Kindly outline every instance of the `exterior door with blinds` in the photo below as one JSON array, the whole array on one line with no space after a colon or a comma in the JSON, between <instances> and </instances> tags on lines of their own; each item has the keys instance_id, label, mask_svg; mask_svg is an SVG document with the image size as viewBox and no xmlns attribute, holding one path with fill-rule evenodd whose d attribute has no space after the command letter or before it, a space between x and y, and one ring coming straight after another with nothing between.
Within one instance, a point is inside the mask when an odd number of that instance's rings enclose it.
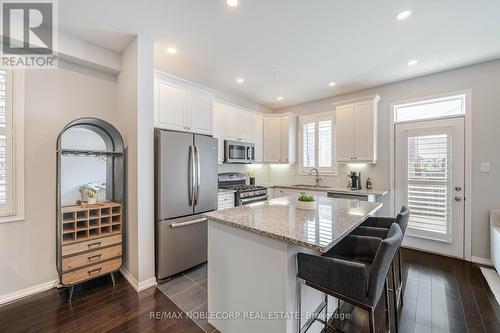
<instances>
[{"instance_id":1,"label":"exterior door with blinds","mask_svg":"<svg viewBox=\"0 0 500 333\"><path fill-rule=\"evenodd\" d=\"M396 196L396 206L398 210L403 205L409 207L411 213L405 239L403 244L410 247L451 256L464 258L464 118L458 117L446 119L396 124L395 184Z\"/></svg>"}]
</instances>

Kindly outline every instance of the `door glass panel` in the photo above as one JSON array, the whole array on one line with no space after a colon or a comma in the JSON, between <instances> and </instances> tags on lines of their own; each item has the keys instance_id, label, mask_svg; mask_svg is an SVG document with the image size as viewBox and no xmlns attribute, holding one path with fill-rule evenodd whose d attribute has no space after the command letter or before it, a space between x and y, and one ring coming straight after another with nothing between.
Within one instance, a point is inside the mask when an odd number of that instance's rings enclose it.
<instances>
[{"instance_id":1,"label":"door glass panel","mask_svg":"<svg viewBox=\"0 0 500 333\"><path fill-rule=\"evenodd\" d=\"M410 136L407 140L407 192L406 194L407 204L411 212L409 223L409 227L415 230L430 234L434 237L446 239L450 234L450 209L449 205L450 187L450 169L449 138L448 134L438 134L434 135Z\"/></svg>"},{"instance_id":2,"label":"door glass panel","mask_svg":"<svg viewBox=\"0 0 500 333\"><path fill-rule=\"evenodd\" d=\"M238 145L229 145L229 158L232 159L245 159L246 150L244 146Z\"/></svg>"}]
</instances>

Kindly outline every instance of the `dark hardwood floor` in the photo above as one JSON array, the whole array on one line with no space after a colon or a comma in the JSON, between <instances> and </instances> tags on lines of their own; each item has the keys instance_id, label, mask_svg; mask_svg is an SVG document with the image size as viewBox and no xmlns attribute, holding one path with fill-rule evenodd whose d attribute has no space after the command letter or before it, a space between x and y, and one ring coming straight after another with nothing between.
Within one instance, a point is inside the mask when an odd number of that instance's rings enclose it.
<instances>
[{"instance_id":1,"label":"dark hardwood floor","mask_svg":"<svg viewBox=\"0 0 500 333\"><path fill-rule=\"evenodd\" d=\"M190 318L174 319L165 318L164 313L183 313L178 307L158 289L154 287L137 293L120 274L116 274L117 285L113 288L109 276L100 278L75 288L72 304L67 304L66 300L67 294L66 290L51 290L23 300L0 307L0 332L123 332L189 332L204 333ZM150 318L152 312L159 313L157 318Z\"/></svg>"},{"instance_id":2,"label":"dark hardwood floor","mask_svg":"<svg viewBox=\"0 0 500 333\"><path fill-rule=\"evenodd\" d=\"M403 281L407 281L404 291L403 307L399 312L399 332L406 333L447 332L455 333L470 332L500 332L500 306L496 301L483 276L478 265L456 259L421 252L407 249L402 249L403 267ZM351 313L353 319L335 323L336 327L342 328L345 332L368 332L366 312L359 310L345 304L341 308L342 312ZM383 296L376 312L377 326L377 332L383 332L385 327ZM393 305L390 298L391 314ZM391 329L394 333L394 321Z\"/></svg>"},{"instance_id":3,"label":"dark hardwood floor","mask_svg":"<svg viewBox=\"0 0 500 333\"><path fill-rule=\"evenodd\" d=\"M0 307L0 332L170 332L203 332L194 322L187 318L177 319L162 318L158 319L150 318L152 312L166 313L171 312L180 313L180 309L157 288L151 288L138 294L134 290L121 275L117 274L117 285L114 289L108 277L101 278L75 289L74 299L72 305L66 304L66 290L51 290L23 300ZM400 332L406 333L441 332L500 332L500 308L488 286L477 265L450 258L404 249L402 253L404 277L406 284L403 309L400 313ZM353 318L336 323L347 332L360 332L367 331L366 314L357 309L353 309L344 304L341 311L353 311ZM383 307L379 306L377 313L379 331L383 331L384 323Z\"/></svg>"}]
</instances>

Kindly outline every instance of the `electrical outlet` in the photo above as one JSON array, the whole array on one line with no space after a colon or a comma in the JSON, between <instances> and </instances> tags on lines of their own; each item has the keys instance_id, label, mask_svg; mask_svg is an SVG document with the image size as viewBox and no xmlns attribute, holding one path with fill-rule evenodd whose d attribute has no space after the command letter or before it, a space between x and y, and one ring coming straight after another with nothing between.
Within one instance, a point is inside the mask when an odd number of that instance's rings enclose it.
<instances>
[{"instance_id":1,"label":"electrical outlet","mask_svg":"<svg viewBox=\"0 0 500 333\"><path fill-rule=\"evenodd\" d=\"M488 162L481 162L480 165L480 172L485 173L489 173L490 171L490 163Z\"/></svg>"}]
</instances>

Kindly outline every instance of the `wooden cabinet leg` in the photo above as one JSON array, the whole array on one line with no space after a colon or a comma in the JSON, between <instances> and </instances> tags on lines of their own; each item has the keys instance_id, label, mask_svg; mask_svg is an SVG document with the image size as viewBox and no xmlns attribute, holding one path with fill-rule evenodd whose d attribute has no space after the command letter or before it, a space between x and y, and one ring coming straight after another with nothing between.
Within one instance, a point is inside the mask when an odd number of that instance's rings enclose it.
<instances>
[{"instance_id":1,"label":"wooden cabinet leg","mask_svg":"<svg viewBox=\"0 0 500 333\"><path fill-rule=\"evenodd\" d=\"M113 285L114 286L116 286L115 280L113 272L110 273Z\"/></svg>"},{"instance_id":2,"label":"wooden cabinet leg","mask_svg":"<svg viewBox=\"0 0 500 333\"><path fill-rule=\"evenodd\" d=\"M72 285L69 290L68 301L68 303L71 303L72 302L72 298L74 290L74 285Z\"/></svg>"}]
</instances>

